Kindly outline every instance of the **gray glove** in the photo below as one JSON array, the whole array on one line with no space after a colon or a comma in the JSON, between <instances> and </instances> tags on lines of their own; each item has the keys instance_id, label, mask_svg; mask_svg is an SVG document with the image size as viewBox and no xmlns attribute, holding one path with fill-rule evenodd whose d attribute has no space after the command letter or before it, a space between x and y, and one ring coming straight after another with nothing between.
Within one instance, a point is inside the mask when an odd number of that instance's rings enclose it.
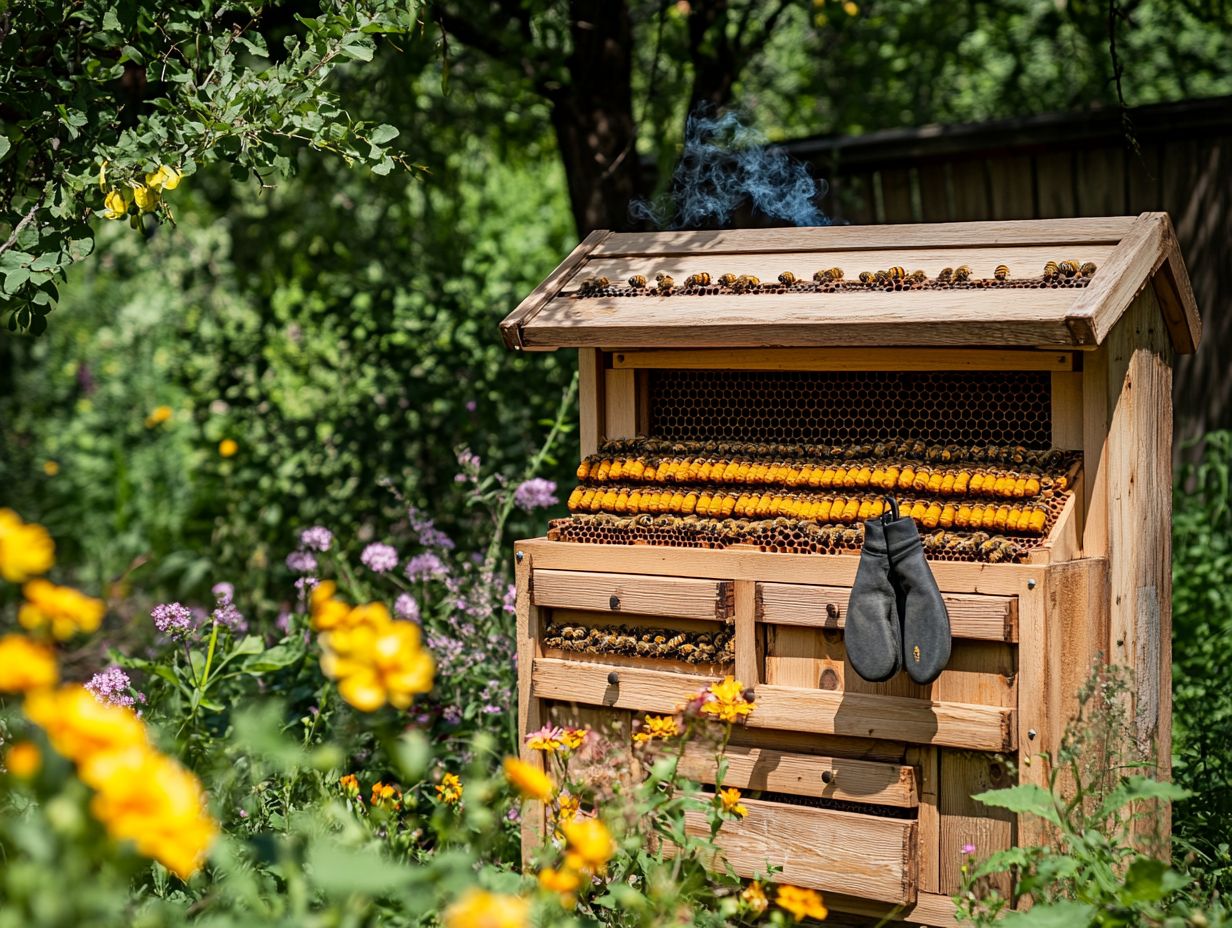
<instances>
[{"instance_id":1,"label":"gray glove","mask_svg":"<svg viewBox=\"0 0 1232 928\"><path fill-rule=\"evenodd\" d=\"M887 498L887 514L882 517L884 536L889 562L889 579L896 593L901 624L902 663L911 679L918 684L929 684L938 677L948 662L951 651L951 633L947 610L934 577L926 561L918 528L910 516L900 518L896 501ZM890 511L894 514L892 519L886 518Z\"/></svg>"},{"instance_id":2,"label":"gray glove","mask_svg":"<svg viewBox=\"0 0 1232 928\"><path fill-rule=\"evenodd\" d=\"M849 599L844 636L847 656L855 672L868 682L883 682L894 676L902 667L902 648L898 597L890 579L890 564L887 554L886 534L881 518L865 522L864 540L860 561Z\"/></svg>"}]
</instances>

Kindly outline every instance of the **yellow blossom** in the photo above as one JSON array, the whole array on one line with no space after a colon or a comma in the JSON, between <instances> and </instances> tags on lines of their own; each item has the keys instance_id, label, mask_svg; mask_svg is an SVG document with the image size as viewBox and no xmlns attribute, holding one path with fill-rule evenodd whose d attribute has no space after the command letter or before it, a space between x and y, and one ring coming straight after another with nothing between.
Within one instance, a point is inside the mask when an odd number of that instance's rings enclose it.
<instances>
[{"instance_id":1,"label":"yellow blossom","mask_svg":"<svg viewBox=\"0 0 1232 928\"><path fill-rule=\"evenodd\" d=\"M709 698L702 704L700 712L707 714L714 715L718 720L731 723L739 720L753 711L753 703L744 698L745 687L728 674L722 682L714 684L708 689Z\"/></svg>"},{"instance_id":2,"label":"yellow blossom","mask_svg":"<svg viewBox=\"0 0 1232 928\"><path fill-rule=\"evenodd\" d=\"M224 458L228 458L232 457L238 452L239 448L238 443L234 440L230 438L225 438L219 443L218 450L219 455Z\"/></svg>"},{"instance_id":3,"label":"yellow blossom","mask_svg":"<svg viewBox=\"0 0 1232 928\"><path fill-rule=\"evenodd\" d=\"M568 821L576 818L580 811L580 800L577 796L567 793L562 793L558 798L558 803L559 809L557 815L557 820L561 822Z\"/></svg>"},{"instance_id":4,"label":"yellow blossom","mask_svg":"<svg viewBox=\"0 0 1232 928\"><path fill-rule=\"evenodd\" d=\"M748 815L748 810L740 801L742 796L739 790L733 787L720 789L717 796L724 811L733 814L739 818L743 818Z\"/></svg>"},{"instance_id":5,"label":"yellow blossom","mask_svg":"<svg viewBox=\"0 0 1232 928\"><path fill-rule=\"evenodd\" d=\"M57 640L66 640L79 633L89 633L98 630L105 612L105 606L102 601L85 595L74 589L55 585L43 579L34 579L24 585L23 592L25 599L18 612L18 621L26 630L35 631L48 629Z\"/></svg>"},{"instance_id":6,"label":"yellow blossom","mask_svg":"<svg viewBox=\"0 0 1232 928\"><path fill-rule=\"evenodd\" d=\"M127 708L99 702L88 690L78 685L66 685L58 689L30 692L25 701L24 710L27 717L45 731L53 748L62 755L80 765L96 755L149 744L146 729L134 712Z\"/></svg>"},{"instance_id":7,"label":"yellow blossom","mask_svg":"<svg viewBox=\"0 0 1232 928\"><path fill-rule=\"evenodd\" d=\"M59 675L54 653L48 646L21 635L10 634L0 637L0 692L25 693L53 686L58 682Z\"/></svg>"},{"instance_id":8,"label":"yellow blossom","mask_svg":"<svg viewBox=\"0 0 1232 928\"><path fill-rule=\"evenodd\" d=\"M576 894L582 883L582 878L577 872L567 868L558 870L553 868L546 868L538 873L538 881L541 888L547 891L559 894L561 905L567 908L573 908L576 903Z\"/></svg>"},{"instance_id":9,"label":"yellow blossom","mask_svg":"<svg viewBox=\"0 0 1232 928\"><path fill-rule=\"evenodd\" d=\"M146 174L146 185L156 190L173 190L178 186L182 178L182 174L175 168L160 164L156 171Z\"/></svg>"},{"instance_id":10,"label":"yellow blossom","mask_svg":"<svg viewBox=\"0 0 1232 928\"><path fill-rule=\"evenodd\" d=\"M567 728L562 731L560 740L562 745L571 750L576 750L581 747L590 733L588 729L579 729Z\"/></svg>"},{"instance_id":11,"label":"yellow blossom","mask_svg":"<svg viewBox=\"0 0 1232 928\"><path fill-rule=\"evenodd\" d=\"M149 213L155 211L159 206L161 199L160 192L156 189L143 185L135 184L133 187L133 193L134 201L142 213Z\"/></svg>"},{"instance_id":12,"label":"yellow blossom","mask_svg":"<svg viewBox=\"0 0 1232 928\"><path fill-rule=\"evenodd\" d=\"M20 583L46 572L54 565L54 543L44 527L35 523L24 523L16 513L9 509L0 508L0 577L11 583Z\"/></svg>"},{"instance_id":13,"label":"yellow blossom","mask_svg":"<svg viewBox=\"0 0 1232 928\"><path fill-rule=\"evenodd\" d=\"M553 790L552 780L538 767L514 757L506 757L503 766L506 777L511 784L524 798L546 801L551 797Z\"/></svg>"},{"instance_id":14,"label":"yellow blossom","mask_svg":"<svg viewBox=\"0 0 1232 928\"><path fill-rule=\"evenodd\" d=\"M128 203L127 198L118 190L112 189L105 195L104 202L105 209L103 214L104 218L111 220L116 220L123 219L127 213Z\"/></svg>"},{"instance_id":15,"label":"yellow blossom","mask_svg":"<svg viewBox=\"0 0 1232 928\"><path fill-rule=\"evenodd\" d=\"M41 765L41 752L35 744L29 741L20 741L11 745L5 754L4 763L9 774L20 779L29 779L37 773Z\"/></svg>"},{"instance_id":16,"label":"yellow blossom","mask_svg":"<svg viewBox=\"0 0 1232 928\"><path fill-rule=\"evenodd\" d=\"M81 779L96 790L90 806L92 814L115 840L132 842L139 854L157 860L184 880L199 868L218 833L218 826L206 811L204 794L198 778L173 760L142 744L119 750L96 753L78 767Z\"/></svg>"},{"instance_id":17,"label":"yellow blossom","mask_svg":"<svg viewBox=\"0 0 1232 928\"><path fill-rule=\"evenodd\" d=\"M528 748L546 753L554 753L563 747L562 730L556 726L546 725L540 729L527 734L525 740Z\"/></svg>"},{"instance_id":18,"label":"yellow blossom","mask_svg":"<svg viewBox=\"0 0 1232 928\"><path fill-rule=\"evenodd\" d=\"M635 743L646 743L657 739L664 740L679 735L680 731L675 718L671 716L658 716L648 715L643 718L639 730L632 735Z\"/></svg>"},{"instance_id":19,"label":"yellow blossom","mask_svg":"<svg viewBox=\"0 0 1232 928\"><path fill-rule=\"evenodd\" d=\"M779 907L792 914L797 923L806 917L818 920L825 920L828 915L828 910L824 905L821 896L814 890L801 888L789 885L780 885L777 890L776 903Z\"/></svg>"},{"instance_id":20,"label":"yellow blossom","mask_svg":"<svg viewBox=\"0 0 1232 928\"><path fill-rule=\"evenodd\" d=\"M327 631L346 623L350 615L351 607L343 601L335 598L336 583L326 580L319 583L312 589L310 601L311 626L318 631Z\"/></svg>"},{"instance_id":21,"label":"yellow blossom","mask_svg":"<svg viewBox=\"0 0 1232 928\"><path fill-rule=\"evenodd\" d=\"M602 821L597 818L576 818L560 824L566 840L565 865L570 869L585 873L601 873L615 852L615 844L609 831Z\"/></svg>"},{"instance_id":22,"label":"yellow blossom","mask_svg":"<svg viewBox=\"0 0 1232 928\"><path fill-rule=\"evenodd\" d=\"M158 425L171 419L173 415L173 411L171 407L167 405L159 405L153 409L145 419L145 428L150 429Z\"/></svg>"},{"instance_id":23,"label":"yellow blossom","mask_svg":"<svg viewBox=\"0 0 1232 928\"><path fill-rule=\"evenodd\" d=\"M457 805L462 799L464 788L460 779L456 774L446 773L442 778L442 782L435 787L439 800L448 805Z\"/></svg>"},{"instance_id":24,"label":"yellow blossom","mask_svg":"<svg viewBox=\"0 0 1232 928\"><path fill-rule=\"evenodd\" d=\"M378 781L373 785L370 798L370 804L375 808L388 808L395 811L401 808L402 792L397 786Z\"/></svg>"},{"instance_id":25,"label":"yellow blossom","mask_svg":"<svg viewBox=\"0 0 1232 928\"><path fill-rule=\"evenodd\" d=\"M338 691L349 704L362 711L373 712L388 703L400 709L408 708L415 695L429 692L433 687L435 667L432 655L422 647L420 627L410 622L394 621L383 604L374 603L351 610L348 621L355 623L321 634L322 649L321 668L326 675L338 681Z\"/></svg>"},{"instance_id":26,"label":"yellow blossom","mask_svg":"<svg viewBox=\"0 0 1232 928\"><path fill-rule=\"evenodd\" d=\"M357 778L354 774L346 774L340 778L339 784L345 794L353 798L359 796L360 790L359 784Z\"/></svg>"},{"instance_id":27,"label":"yellow blossom","mask_svg":"<svg viewBox=\"0 0 1232 928\"><path fill-rule=\"evenodd\" d=\"M845 13L849 16L855 17L859 12L859 7L857 3L853 2L853 0L847 0L842 5Z\"/></svg>"},{"instance_id":28,"label":"yellow blossom","mask_svg":"<svg viewBox=\"0 0 1232 928\"><path fill-rule=\"evenodd\" d=\"M44 461L42 468L46 476L51 477L57 476L60 470L60 466L57 461L50 459Z\"/></svg>"},{"instance_id":29,"label":"yellow blossom","mask_svg":"<svg viewBox=\"0 0 1232 928\"><path fill-rule=\"evenodd\" d=\"M758 916L765 911L768 905L768 900L760 882L753 881L742 891L740 898L742 905Z\"/></svg>"},{"instance_id":30,"label":"yellow blossom","mask_svg":"<svg viewBox=\"0 0 1232 928\"><path fill-rule=\"evenodd\" d=\"M445 910L443 917L445 928L526 928L529 924L530 903L521 897L505 894L497 894L475 888L467 891L454 903Z\"/></svg>"}]
</instances>

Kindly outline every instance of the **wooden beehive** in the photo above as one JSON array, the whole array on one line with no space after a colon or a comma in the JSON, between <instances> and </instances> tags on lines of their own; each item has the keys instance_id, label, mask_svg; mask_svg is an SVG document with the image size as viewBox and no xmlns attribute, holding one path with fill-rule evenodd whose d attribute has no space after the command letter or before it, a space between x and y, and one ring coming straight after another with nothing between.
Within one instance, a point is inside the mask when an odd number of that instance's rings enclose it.
<instances>
[{"instance_id":1,"label":"wooden beehive","mask_svg":"<svg viewBox=\"0 0 1232 928\"><path fill-rule=\"evenodd\" d=\"M1007 759L1017 760L1023 778L1043 777L1025 758L1058 747L1079 687L1099 655L1134 672L1135 747L1168 772L1170 737L1171 358L1196 349L1202 327L1167 215L997 223L632 234L593 233L501 325L507 345L525 350L579 349L582 479L569 518L517 546L520 732L547 723L586 723L627 737L642 713L669 713L724 672L755 688L756 709L731 740L727 783L759 794L744 822L724 826L720 838L730 864L743 876L780 865L782 881L823 890L831 908L876 916L896 909L911 924L950 925L965 843L984 853L1043 838L1036 825L974 803L971 794L1009 783ZM863 682L845 659L842 630L864 519L887 489L913 504L951 619L955 647L947 670L927 688L900 676L881 685ZM709 646L673 650L563 638L561 628L670 628ZM713 760L689 752L688 773L703 782L714 776ZM543 839L544 810L529 811L524 843ZM857 273L903 267L866 285ZM844 276L813 282L814 271L838 267ZM1047 262L1071 261L1058 277L1044 272ZM966 265L969 280L942 274Z\"/></svg>"}]
</instances>

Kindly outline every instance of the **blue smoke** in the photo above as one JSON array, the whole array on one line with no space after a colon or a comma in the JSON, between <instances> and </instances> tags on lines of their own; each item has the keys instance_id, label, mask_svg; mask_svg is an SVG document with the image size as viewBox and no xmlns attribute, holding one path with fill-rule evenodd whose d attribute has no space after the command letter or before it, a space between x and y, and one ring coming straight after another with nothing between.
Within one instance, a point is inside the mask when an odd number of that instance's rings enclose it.
<instances>
[{"instance_id":1,"label":"blue smoke","mask_svg":"<svg viewBox=\"0 0 1232 928\"><path fill-rule=\"evenodd\" d=\"M629 205L632 218L650 222L660 229L691 229L725 226L734 211L748 202L755 211L773 219L798 226L830 225L830 221L814 202L829 189L825 181L812 179L805 164L794 161L783 149L767 145L763 135L743 125L734 113L725 113L713 118L696 111L688 118L682 154L673 175L670 191L653 202L638 199Z\"/></svg>"}]
</instances>

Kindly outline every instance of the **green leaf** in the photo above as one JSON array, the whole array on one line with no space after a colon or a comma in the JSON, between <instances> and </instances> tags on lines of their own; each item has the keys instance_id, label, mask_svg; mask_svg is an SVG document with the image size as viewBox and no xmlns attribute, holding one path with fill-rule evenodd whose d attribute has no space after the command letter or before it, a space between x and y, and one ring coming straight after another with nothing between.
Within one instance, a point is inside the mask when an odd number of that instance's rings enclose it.
<instances>
[{"instance_id":1,"label":"green leaf","mask_svg":"<svg viewBox=\"0 0 1232 928\"><path fill-rule=\"evenodd\" d=\"M1095 907L1089 904L1069 901L1064 901L1051 904L1039 904L1025 912L1012 912L999 923L1006 928L1080 928L1089 924L1095 912Z\"/></svg>"},{"instance_id":2,"label":"green leaf","mask_svg":"<svg viewBox=\"0 0 1232 928\"><path fill-rule=\"evenodd\" d=\"M303 651L301 647L285 644L281 644L270 648L248 659L243 663L242 668L246 673L257 674L279 670L297 664L303 658Z\"/></svg>"},{"instance_id":3,"label":"green leaf","mask_svg":"<svg viewBox=\"0 0 1232 928\"><path fill-rule=\"evenodd\" d=\"M375 165L371 169L373 173L382 176L388 175L392 170L394 166L394 162L390 157L385 157L382 161Z\"/></svg>"},{"instance_id":4,"label":"green leaf","mask_svg":"<svg viewBox=\"0 0 1232 928\"><path fill-rule=\"evenodd\" d=\"M1018 814L1032 814L1059 825L1060 821L1052 800L1051 794L1036 784L1022 784L1014 787L984 792L971 797L984 804L999 808L1003 808Z\"/></svg>"},{"instance_id":5,"label":"green leaf","mask_svg":"<svg viewBox=\"0 0 1232 928\"><path fill-rule=\"evenodd\" d=\"M409 874L407 867L393 862L374 851L367 849L348 849L323 839L313 843L307 853L307 866L312 871L313 885L329 895L347 897L356 894L379 896L406 884Z\"/></svg>"},{"instance_id":6,"label":"green leaf","mask_svg":"<svg viewBox=\"0 0 1232 928\"><path fill-rule=\"evenodd\" d=\"M371 61L373 56L373 49L370 45L358 44L350 44L342 46L341 51L343 54L353 59L365 62Z\"/></svg>"},{"instance_id":7,"label":"green leaf","mask_svg":"<svg viewBox=\"0 0 1232 928\"><path fill-rule=\"evenodd\" d=\"M1131 864L1125 876L1123 891L1123 902L1157 902L1184 886L1187 881L1185 877L1161 861L1152 858L1140 857Z\"/></svg>"},{"instance_id":8,"label":"green leaf","mask_svg":"<svg viewBox=\"0 0 1232 928\"><path fill-rule=\"evenodd\" d=\"M399 130L394 126L387 124L381 124L374 129L370 137L371 142L378 145L387 143L395 138L399 135Z\"/></svg>"},{"instance_id":9,"label":"green leaf","mask_svg":"<svg viewBox=\"0 0 1232 928\"><path fill-rule=\"evenodd\" d=\"M11 141L4 135L0 133L0 159L11 149Z\"/></svg>"},{"instance_id":10,"label":"green leaf","mask_svg":"<svg viewBox=\"0 0 1232 928\"><path fill-rule=\"evenodd\" d=\"M37 257L31 265L29 269L35 272L52 270L60 266L60 255L58 251L56 252L48 252Z\"/></svg>"}]
</instances>

